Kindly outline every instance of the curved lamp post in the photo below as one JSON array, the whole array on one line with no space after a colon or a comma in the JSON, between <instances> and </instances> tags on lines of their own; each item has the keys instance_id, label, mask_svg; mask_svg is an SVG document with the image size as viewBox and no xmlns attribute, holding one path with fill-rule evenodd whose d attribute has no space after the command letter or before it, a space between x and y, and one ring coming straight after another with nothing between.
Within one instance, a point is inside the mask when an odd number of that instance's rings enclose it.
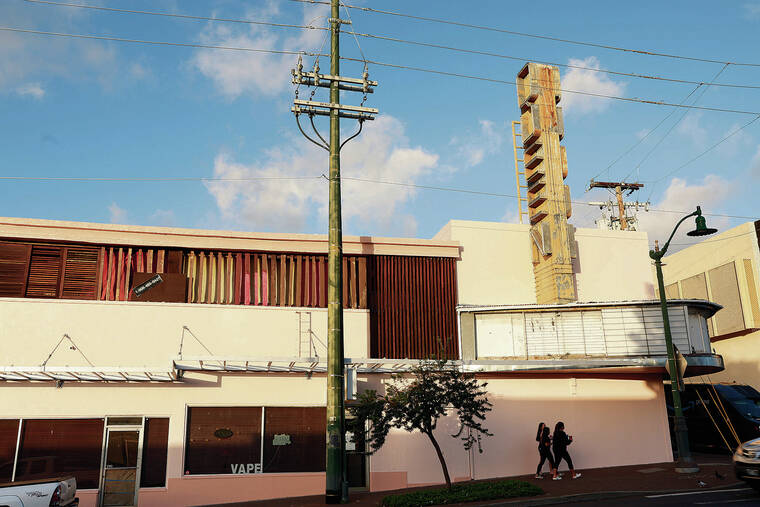
<instances>
[{"instance_id":1,"label":"curved lamp post","mask_svg":"<svg viewBox=\"0 0 760 507\"><path fill-rule=\"evenodd\" d=\"M688 440L688 431L683 414L679 389L679 372L677 367L669 320L662 270L662 258L666 253L669 245L677 229L684 221L692 216L696 216L696 226L695 230L688 232L688 236L703 236L715 233L717 229L706 227L706 221L702 215L701 208L697 206L696 211L684 217L678 222L666 243L659 251L650 250L649 255L655 262L664 329L668 360L668 366L670 374L672 396L674 411L674 430L678 455L676 471L682 473L693 473L699 471L691 455Z\"/></svg>"}]
</instances>

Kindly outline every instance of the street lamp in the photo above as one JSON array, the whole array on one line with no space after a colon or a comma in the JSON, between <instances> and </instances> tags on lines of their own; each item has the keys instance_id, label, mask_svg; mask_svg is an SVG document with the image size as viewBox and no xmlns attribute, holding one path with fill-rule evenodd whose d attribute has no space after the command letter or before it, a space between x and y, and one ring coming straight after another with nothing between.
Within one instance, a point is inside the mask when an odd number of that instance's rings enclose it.
<instances>
[{"instance_id":1,"label":"street lamp","mask_svg":"<svg viewBox=\"0 0 760 507\"><path fill-rule=\"evenodd\" d=\"M697 206L696 211L684 217L678 222L666 243L659 251L650 250L649 255L655 262L664 329L668 360L668 367L670 375L672 396L674 411L674 430L678 455L678 461L675 470L680 473L693 473L699 471L691 455L688 440L688 431L683 414L679 389L679 376L671 333L662 270L662 258L666 253L671 240L681 223L692 216L696 216L696 229L686 234L690 236L703 236L715 233L717 229L706 227L706 221L702 215L701 208Z\"/></svg>"}]
</instances>

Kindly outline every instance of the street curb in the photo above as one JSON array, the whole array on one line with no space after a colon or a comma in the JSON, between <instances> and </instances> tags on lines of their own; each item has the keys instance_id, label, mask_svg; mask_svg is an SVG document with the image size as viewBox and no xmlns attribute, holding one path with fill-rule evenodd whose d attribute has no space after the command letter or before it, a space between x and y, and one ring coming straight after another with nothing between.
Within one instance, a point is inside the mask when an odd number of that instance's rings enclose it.
<instances>
[{"instance_id":1,"label":"street curb","mask_svg":"<svg viewBox=\"0 0 760 507\"><path fill-rule=\"evenodd\" d=\"M738 481L734 483L722 485L719 487L690 489L668 490L640 491L611 491L592 493L582 493L570 495L531 499L525 499L513 500L487 504L481 504L477 507L494 507L518 504L524 506L537 506L550 505L619 498L631 496L695 492L712 491L719 491L723 489L732 488L746 483Z\"/></svg>"}]
</instances>

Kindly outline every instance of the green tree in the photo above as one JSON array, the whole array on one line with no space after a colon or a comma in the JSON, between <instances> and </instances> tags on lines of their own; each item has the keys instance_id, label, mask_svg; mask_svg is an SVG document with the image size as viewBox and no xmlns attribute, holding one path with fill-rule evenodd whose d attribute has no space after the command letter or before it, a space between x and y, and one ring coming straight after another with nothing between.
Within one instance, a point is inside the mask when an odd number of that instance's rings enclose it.
<instances>
[{"instance_id":1,"label":"green tree","mask_svg":"<svg viewBox=\"0 0 760 507\"><path fill-rule=\"evenodd\" d=\"M487 413L493 405L488 401L486 389L487 384L478 382L472 374L461 371L460 367L443 359L422 361L407 373L393 374L384 395L368 389L358 397L357 403L347 408L353 417L347 420L346 429L354 435L364 435L369 455L382 447L391 428L400 428L410 432L419 431L429 438L439 459L447 486L451 489L451 482L445 459L434 433L439 419L447 414L455 414L460 424L458 432L451 436L462 440L465 449L470 450L477 442L480 453L480 435L493 435L483 425Z\"/></svg>"}]
</instances>

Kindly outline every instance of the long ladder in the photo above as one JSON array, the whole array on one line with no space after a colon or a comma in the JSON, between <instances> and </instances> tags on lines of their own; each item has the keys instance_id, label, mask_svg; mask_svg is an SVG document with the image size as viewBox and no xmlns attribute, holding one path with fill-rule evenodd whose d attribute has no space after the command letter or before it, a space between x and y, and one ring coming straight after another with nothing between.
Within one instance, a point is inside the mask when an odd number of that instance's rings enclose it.
<instances>
[{"instance_id":1,"label":"long ladder","mask_svg":"<svg viewBox=\"0 0 760 507\"><path fill-rule=\"evenodd\" d=\"M299 319L299 357L316 357L316 348L313 343L312 334L312 316L311 312L301 312L297 312ZM313 351L315 355L311 355Z\"/></svg>"},{"instance_id":2,"label":"long ladder","mask_svg":"<svg viewBox=\"0 0 760 507\"><path fill-rule=\"evenodd\" d=\"M523 224L523 215L528 216L527 208L527 183L525 179L525 171L520 171L520 163L524 161L524 148L522 145L521 121L511 121L514 154L514 158L518 203L518 211L520 224ZM522 189L525 189L525 197L522 196ZM518 153L518 150L523 150L521 154L522 158ZM521 141L518 146L517 139L519 137ZM525 209L524 211L523 204L525 202ZM526 184L522 184L524 181Z\"/></svg>"}]
</instances>

